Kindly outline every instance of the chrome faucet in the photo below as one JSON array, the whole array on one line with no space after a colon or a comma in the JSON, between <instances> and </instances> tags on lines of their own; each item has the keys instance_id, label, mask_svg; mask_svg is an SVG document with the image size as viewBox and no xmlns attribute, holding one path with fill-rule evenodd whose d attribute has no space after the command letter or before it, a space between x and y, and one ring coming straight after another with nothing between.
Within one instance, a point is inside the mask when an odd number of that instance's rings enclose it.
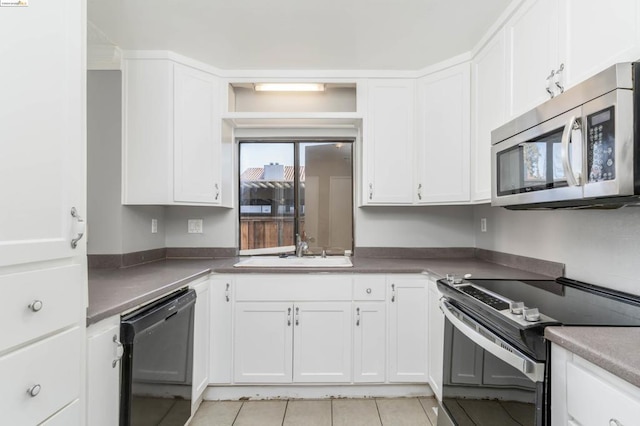
<instances>
[{"instance_id":1,"label":"chrome faucet","mask_svg":"<svg viewBox=\"0 0 640 426\"><path fill-rule=\"evenodd\" d=\"M309 247L307 242L302 239L299 234L296 234L296 257L303 257L304 253L308 250Z\"/></svg>"}]
</instances>

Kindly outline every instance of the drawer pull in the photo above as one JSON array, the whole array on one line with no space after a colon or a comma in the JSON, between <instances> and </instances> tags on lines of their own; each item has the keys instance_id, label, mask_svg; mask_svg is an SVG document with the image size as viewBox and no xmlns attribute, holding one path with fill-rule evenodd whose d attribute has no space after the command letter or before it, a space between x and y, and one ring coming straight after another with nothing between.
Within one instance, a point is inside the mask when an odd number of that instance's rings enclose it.
<instances>
[{"instance_id":1,"label":"drawer pull","mask_svg":"<svg viewBox=\"0 0 640 426\"><path fill-rule=\"evenodd\" d=\"M371 288L367 288L366 291L367 294L371 294L372 290Z\"/></svg>"},{"instance_id":2,"label":"drawer pull","mask_svg":"<svg viewBox=\"0 0 640 426\"><path fill-rule=\"evenodd\" d=\"M356 322L356 326L360 326L360 308L357 308L356 311L357 312L356 319L357 317Z\"/></svg>"},{"instance_id":3,"label":"drawer pull","mask_svg":"<svg viewBox=\"0 0 640 426\"><path fill-rule=\"evenodd\" d=\"M124 354L124 347L122 343L118 340L118 336L114 335L112 340L116 345L116 357L112 362L112 368L115 368L117 364L122 358Z\"/></svg>"},{"instance_id":4,"label":"drawer pull","mask_svg":"<svg viewBox=\"0 0 640 426\"><path fill-rule=\"evenodd\" d=\"M609 426L623 426L622 422L621 424L617 419L613 419L613 418L609 420Z\"/></svg>"},{"instance_id":5,"label":"drawer pull","mask_svg":"<svg viewBox=\"0 0 640 426\"><path fill-rule=\"evenodd\" d=\"M391 287L392 289L391 302L395 302L396 297L395 284L392 284Z\"/></svg>"},{"instance_id":6,"label":"drawer pull","mask_svg":"<svg viewBox=\"0 0 640 426\"><path fill-rule=\"evenodd\" d=\"M43 306L43 302L40 300L35 300L30 304L28 306L33 312L37 312L41 310Z\"/></svg>"},{"instance_id":7,"label":"drawer pull","mask_svg":"<svg viewBox=\"0 0 640 426\"><path fill-rule=\"evenodd\" d=\"M35 397L40 393L41 389L41 385L37 384L27 389L27 393L32 397Z\"/></svg>"}]
</instances>

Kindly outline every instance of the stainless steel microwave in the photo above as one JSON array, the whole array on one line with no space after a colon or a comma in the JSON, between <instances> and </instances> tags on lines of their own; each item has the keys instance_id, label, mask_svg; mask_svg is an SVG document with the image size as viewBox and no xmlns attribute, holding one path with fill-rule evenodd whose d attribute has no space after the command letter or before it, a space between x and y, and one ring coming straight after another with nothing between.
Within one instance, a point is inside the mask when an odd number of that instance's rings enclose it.
<instances>
[{"instance_id":1,"label":"stainless steel microwave","mask_svg":"<svg viewBox=\"0 0 640 426\"><path fill-rule=\"evenodd\" d=\"M621 63L607 69L493 131L492 136L492 205L515 209L607 207L616 207L640 201L637 196L640 192L640 139L639 124L634 119L640 119L640 88L634 86L634 82L640 82L640 63Z\"/></svg>"}]
</instances>

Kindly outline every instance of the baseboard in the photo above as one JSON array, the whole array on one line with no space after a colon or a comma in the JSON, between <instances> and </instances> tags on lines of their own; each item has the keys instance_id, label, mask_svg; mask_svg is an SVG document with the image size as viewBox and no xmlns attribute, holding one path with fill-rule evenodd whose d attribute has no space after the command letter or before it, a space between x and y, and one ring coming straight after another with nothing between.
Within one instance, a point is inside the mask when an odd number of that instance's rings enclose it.
<instances>
[{"instance_id":1,"label":"baseboard","mask_svg":"<svg viewBox=\"0 0 640 426\"><path fill-rule=\"evenodd\" d=\"M430 397L434 395L428 384L381 384L379 385L269 385L218 386L210 385L204 392L204 400L210 401L229 400L256 400L279 399L317 399L340 398L366 398L421 397Z\"/></svg>"}]
</instances>

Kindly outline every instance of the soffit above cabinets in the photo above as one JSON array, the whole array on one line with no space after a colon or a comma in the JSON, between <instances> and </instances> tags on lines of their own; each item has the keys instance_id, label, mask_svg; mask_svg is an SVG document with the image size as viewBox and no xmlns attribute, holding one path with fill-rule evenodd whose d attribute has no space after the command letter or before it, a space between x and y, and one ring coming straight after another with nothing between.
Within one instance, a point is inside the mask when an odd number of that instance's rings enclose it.
<instances>
[{"instance_id":1,"label":"soffit above cabinets","mask_svg":"<svg viewBox=\"0 0 640 426\"><path fill-rule=\"evenodd\" d=\"M510 0L307 0L302 1L282 0L241 0L233 1L211 0L192 0L188 2L169 0L88 0L88 19L115 44L124 50L170 50L222 69L239 70L243 69L388 70L417 70L471 50L509 4Z\"/></svg>"}]
</instances>

